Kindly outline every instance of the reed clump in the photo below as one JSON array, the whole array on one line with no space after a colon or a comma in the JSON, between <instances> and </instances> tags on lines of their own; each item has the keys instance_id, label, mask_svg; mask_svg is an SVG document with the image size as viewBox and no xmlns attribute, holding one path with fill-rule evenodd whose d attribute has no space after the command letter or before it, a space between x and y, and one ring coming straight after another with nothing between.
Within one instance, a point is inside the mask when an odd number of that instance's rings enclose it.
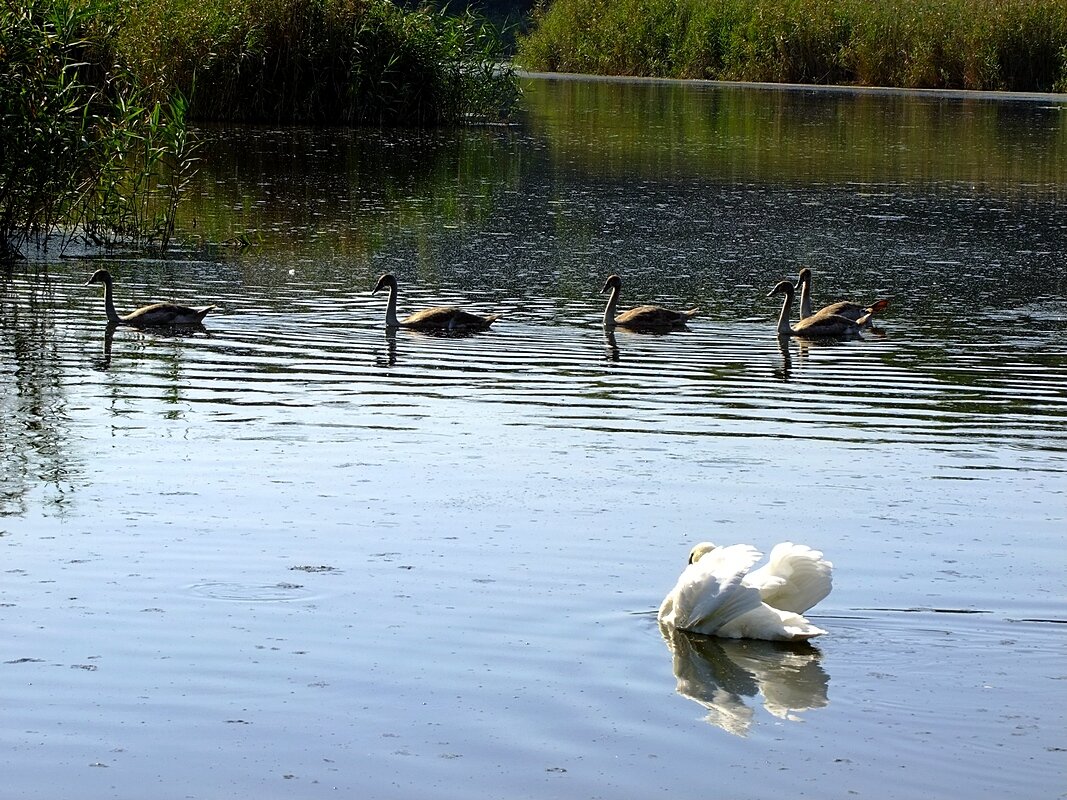
<instances>
[{"instance_id":1,"label":"reed clump","mask_svg":"<svg viewBox=\"0 0 1067 800\"><path fill-rule=\"evenodd\" d=\"M503 42L498 32L471 12L454 16L430 9L403 10L388 0L135 0L115 6L115 15L125 19L117 47L145 82L178 88L191 98L190 115L195 119L271 123L436 125L507 116L519 95L513 69L503 56Z\"/></svg>"},{"instance_id":2,"label":"reed clump","mask_svg":"<svg viewBox=\"0 0 1067 800\"><path fill-rule=\"evenodd\" d=\"M1067 0L558 0L536 12L533 32L519 42L518 62L529 70L686 78L988 90L1067 91Z\"/></svg>"}]
</instances>

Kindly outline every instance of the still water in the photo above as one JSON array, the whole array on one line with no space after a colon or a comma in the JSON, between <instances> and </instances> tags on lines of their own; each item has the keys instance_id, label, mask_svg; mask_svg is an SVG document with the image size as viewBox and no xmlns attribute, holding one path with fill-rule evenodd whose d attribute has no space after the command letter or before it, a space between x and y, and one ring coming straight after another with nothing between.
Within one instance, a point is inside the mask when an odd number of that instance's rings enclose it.
<instances>
[{"instance_id":1,"label":"still water","mask_svg":"<svg viewBox=\"0 0 1067 800\"><path fill-rule=\"evenodd\" d=\"M442 134L250 129L204 130L203 168L180 220L185 249L168 260L31 258L0 280L0 621L0 762L6 798L649 797L1064 797L1067 790L1064 541L1067 501L1067 105L532 80L521 125ZM820 548L835 564L835 591L808 616L830 633L804 648L661 635L653 613L699 539L770 546L787 538ZM893 298L877 330L845 343L778 342L770 287L811 266L817 300ZM220 306L192 336L106 329L98 288L81 285L101 265L115 273L120 312L159 298ZM489 332L462 338L384 331L384 298L368 291L386 270L400 278L400 313L443 301L505 316ZM623 274L623 307L644 302L703 309L687 330L663 336L603 332L600 285L609 272Z\"/></svg>"}]
</instances>

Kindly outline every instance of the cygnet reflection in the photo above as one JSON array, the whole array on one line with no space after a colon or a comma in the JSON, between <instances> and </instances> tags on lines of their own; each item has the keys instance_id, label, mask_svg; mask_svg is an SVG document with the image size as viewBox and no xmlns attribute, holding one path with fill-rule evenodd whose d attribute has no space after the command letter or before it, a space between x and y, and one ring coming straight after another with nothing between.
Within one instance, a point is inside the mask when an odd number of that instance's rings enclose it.
<instances>
[{"instance_id":1,"label":"cygnet reflection","mask_svg":"<svg viewBox=\"0 0 1067 800\"><path fill-rule=\"evenodd\" d=\"M827 693L829 677L819 662L820 652L807 643L791 644L753 640L730 640L694 634L660 625L661 633L673 656L673 670L677 680L676 691L707 709L706 721L736 736L747 737L754 720L754 710L758 702L744 699L762 697L762 704L769 713L783 720L802 721L798 713L828 705Z\"/></svg>"}]
</instances>

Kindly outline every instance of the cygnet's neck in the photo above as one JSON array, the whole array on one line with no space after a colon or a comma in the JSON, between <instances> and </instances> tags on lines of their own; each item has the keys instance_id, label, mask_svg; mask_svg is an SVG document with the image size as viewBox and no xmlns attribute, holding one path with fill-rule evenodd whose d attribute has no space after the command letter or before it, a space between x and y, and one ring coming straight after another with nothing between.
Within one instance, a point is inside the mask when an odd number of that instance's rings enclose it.
<instances>
[{"instance_id":1,"label":"cygnet's neck","mask_svg":"<svg viewBox=\"0 0 1067 800\"><path fill-rule=\"evenodd\" d=\"M603 321L604 326L608 328L616 327L615 316L617 306L621 291L620 285L614 284L610 288L610 294L605 309Z\"/></svg>"},{"instance_id":2,"label":"cygnet's neck","mask_svg":"<svg viewBox=\"0 0 1067 800\"><path fill-rule=\"evenodd\" d=\"M812 315L811 292L811 283L810 278L801 283L800 318L804 319Z\"/></svg>"},{"instance_id":3,"label":"cygnet's neck","mask_svg":"<svg viewBox=\"0 0 1067 800\"><path fill-rule=\"evenodd\" d=\"M790 336L792 332L789 321L791 306L794 299L794 292L791 290L786 292L783 302L777 326L777 331L779 336Z\"/></svg>"},{"instance_id":4,"label":"cygnet's neck","mask_svg":"<svg viewBox=\"0 0 1067 800\"><path fill-rule=\"evenodd\" d=\"M388 287L389 292L386 310L386 325L389 327L399 327L400 324L396 314L397 298L398 289L396 283L390 283Z\"/></svg>"},{"instance_id":5,"label":"cygnet's neck","mask_svg":"<svg viewBox=\"0 0 1067 800\"><path fill-rule=\"evenodd\" d=\"M104 280L104 299L106 315L109 323L118 324L122 321L115 308L113 300L113 281L109 278Z\"/></svg>"}]
</instances>

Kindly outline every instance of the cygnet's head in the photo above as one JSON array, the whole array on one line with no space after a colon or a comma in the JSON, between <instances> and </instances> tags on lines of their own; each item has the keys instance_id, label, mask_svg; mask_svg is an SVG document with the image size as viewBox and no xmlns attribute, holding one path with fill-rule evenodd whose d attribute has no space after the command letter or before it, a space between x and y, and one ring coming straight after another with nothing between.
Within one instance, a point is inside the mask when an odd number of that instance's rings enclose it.
<instances>
[{"instance_id":1,"label":"cygnet's head","mask_svg":"<svg viewBox=\"0 0 1067 800\"><path fill-rule=\"evenodd\" d=\"M771 297L777 294L786 294L790 299L794 297L796 289L793 283L789 281L781 281L768 293L767 297Z\"/></svg>"},{"instance_id":2,"label":"cygnet's head","mask_svg":"<svg viewBox=\"0 0 1067 800\"><path fill-rule=\"evenodd\" d=\"M608 276L602 288L601 292L602 294L607 292L611 289L621 289L621 278L618 274L613 274Z\"/></svg>"},{"instance_id":3,"label":"cygnet's head","mask_svg":"<svg viewBox=\"0 0 1067 800\"><path fill-rule=\"evenodd\" d=\"M386 273L381 276L372 292L373 295L380 290L387 287L393 288L397 286L397 280L392 274Z\"/></svg>"},{"instance_id":4,"label":"cygnet's head","mask_svg":"<svg viewBox=\"0 0 1067 800\"><path fill-rule=\"evenodd\" d=\"M718 547L710 542L701 542L694 546L690 553L688 564L694 564L705 555Z\"/></svg>"}]
</instances>

